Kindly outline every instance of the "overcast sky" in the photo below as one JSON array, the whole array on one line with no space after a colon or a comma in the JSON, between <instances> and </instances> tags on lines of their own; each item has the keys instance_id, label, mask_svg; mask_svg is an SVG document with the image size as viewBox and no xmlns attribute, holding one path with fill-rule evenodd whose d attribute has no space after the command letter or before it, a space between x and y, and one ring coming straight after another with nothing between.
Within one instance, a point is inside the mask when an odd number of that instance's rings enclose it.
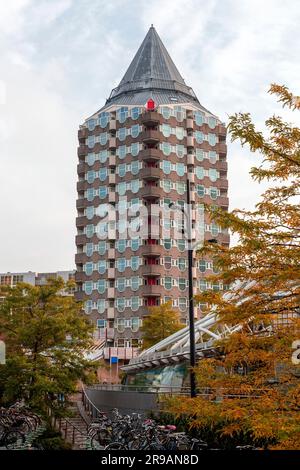
<instances>
[{"instance_id":1,"label":"overcast sky","mask_svg":"<svg viewBox=\"0 0 300 470\"><path fill-rule=\"evenodd\" d=\"M183 77L196 93L201 103L225 121L230 114L240 111L250 111L259 127L270 114L281 112L281 108L267 92L270 83L286 84L299 96L300 3L296 0L150 0L0 0L0 271L48 271L74 268L75 243L77 139L77 130L80 123L103 105L112 88L118 84L149 28L153 23ZM228 144L230 207L251 208L263 189L249 178L248 171L257 158L237 145Z\"/></svg>"}]
</instances>

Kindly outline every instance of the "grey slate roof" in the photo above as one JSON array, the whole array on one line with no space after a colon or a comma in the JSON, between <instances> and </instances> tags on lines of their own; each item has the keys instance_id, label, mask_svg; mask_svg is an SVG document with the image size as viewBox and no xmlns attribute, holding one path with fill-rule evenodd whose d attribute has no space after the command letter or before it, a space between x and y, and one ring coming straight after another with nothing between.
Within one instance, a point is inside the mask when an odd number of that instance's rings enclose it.
<instances>
[{"instance_id":1,"label":"grey slate roof","mask_svg":"<svg viewBox=\"0 0 300 470\"><path fill-rule=\"evenodd\" d=\"M152 25L132 61L119 85L111 93L105 105L101 110L102 111L112 104L123 105L145 105L146 101L150 98L154 100L156 104L174 104L186 103L190 102L199 107L200 109L205 110L201 105L192 89L185 82L171 58L154 27Z\"/></svg>"}]
</instances>

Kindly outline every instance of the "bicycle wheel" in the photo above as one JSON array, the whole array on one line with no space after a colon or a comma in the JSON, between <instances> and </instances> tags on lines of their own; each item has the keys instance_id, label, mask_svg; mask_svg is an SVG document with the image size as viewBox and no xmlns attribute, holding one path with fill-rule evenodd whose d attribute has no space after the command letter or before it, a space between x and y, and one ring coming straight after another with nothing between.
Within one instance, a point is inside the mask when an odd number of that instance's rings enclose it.
<instances>
[{"instance_id":1,"label":"bicycle wheel","mask_svg":"<svg viewBox=\"0 0 300 470\"><path fill-rule=\"evenodd\" d=\"M122 443L118 442L114 442L107 445L104 450L128 450L126 445Z\"/></svg>"},{"instance_id":2,"label":"bicycle wheel","mask_svg":"<svg viewBox=\"0 0 300 470\"><path fill-rule=\"evenodd\" d=\"M25 436L20 431L16 430L11 430L6 433L3 440L4 444L7 449L12 449L17 442L20 441L23 443L25 442Z\"/></svg>"}]
</instances>

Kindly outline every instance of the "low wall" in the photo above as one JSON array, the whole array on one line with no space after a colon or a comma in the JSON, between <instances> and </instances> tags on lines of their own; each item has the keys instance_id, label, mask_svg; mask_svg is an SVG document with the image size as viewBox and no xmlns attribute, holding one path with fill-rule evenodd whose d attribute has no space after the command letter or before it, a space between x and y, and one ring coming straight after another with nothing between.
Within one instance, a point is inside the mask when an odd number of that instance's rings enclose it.
<instances>
[{"instance_id":1,"label":"low wall","mask_svg":"<svg viewBox=\"0 0 300 470\"><path fill-rule=\"evenodd\" d=\"M159 407L158 398L158 394L149 392L126 391L116 390L101 390L86 386L85 391L87 396L90 400L99 410L108 412L117 407L121 414L133 413L134 412L146 415L151 411L158 411Z\"/></svg>"}]
</instances>

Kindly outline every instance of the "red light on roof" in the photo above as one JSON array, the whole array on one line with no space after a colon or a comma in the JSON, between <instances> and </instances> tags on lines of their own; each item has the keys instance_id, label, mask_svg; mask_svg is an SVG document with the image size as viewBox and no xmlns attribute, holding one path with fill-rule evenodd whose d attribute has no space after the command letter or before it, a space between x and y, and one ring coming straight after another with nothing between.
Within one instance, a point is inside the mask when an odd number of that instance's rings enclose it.
<instances>
[{"instance_id":1,"label":"red light on roof","mask_svg":"<svg viewBox=\"0 0 300 470\"><path fill-rule=\"evenodd\" d=\"M155 109L155 103L151 98L147 101L146 106L146 107L148 110L152 110Z\"/></svg>"}]
</instances>

